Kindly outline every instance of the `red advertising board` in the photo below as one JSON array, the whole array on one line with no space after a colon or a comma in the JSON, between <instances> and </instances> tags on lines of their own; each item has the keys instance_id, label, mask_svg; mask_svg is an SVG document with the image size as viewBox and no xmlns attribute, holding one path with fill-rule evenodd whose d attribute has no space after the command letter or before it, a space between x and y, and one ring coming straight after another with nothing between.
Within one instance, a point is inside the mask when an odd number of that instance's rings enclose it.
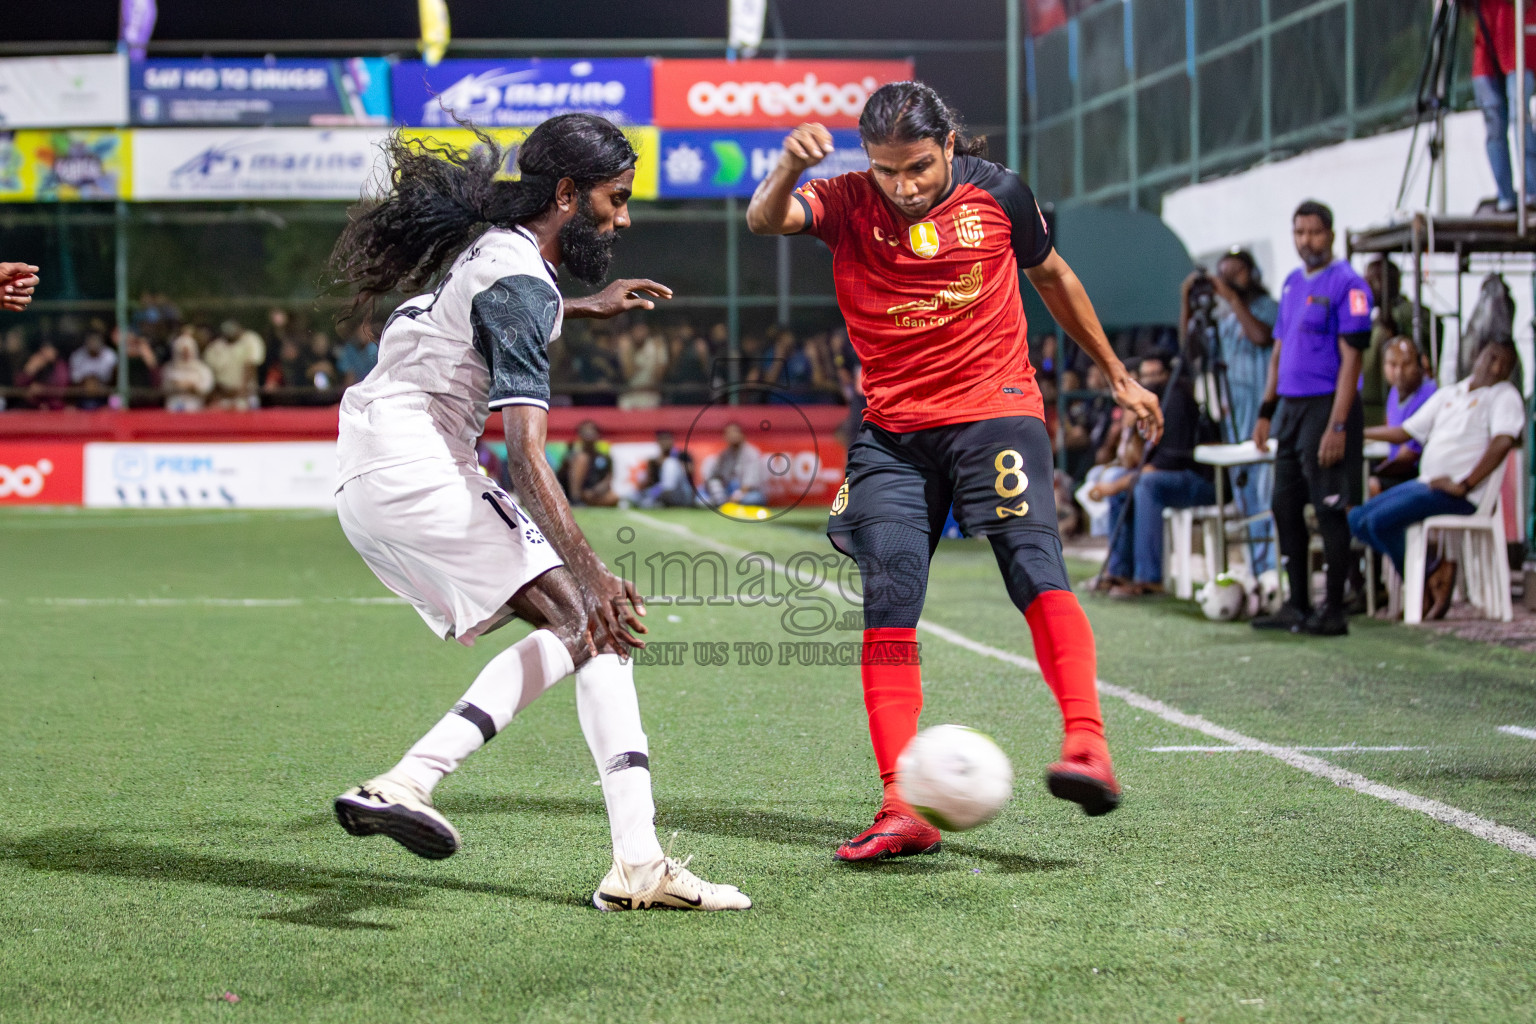
<instances>
[{"instance_id":1,"label":"red advertising board","mask_svg":"<svg viewBox=\"0 0 1536 1024\"><path fill-rule=\"evenodd\" d=\"M795 60L757 60L663 59L653 62L654 123L662 127L722 128L792 126L811 120L830 127L855 127L868 96L882 84L912 79L913 67L911 61Z\"/></svg>"},{"instance_id":2,"label":"red advertising board","mask_svg":"<svg viewBox=\"0 0 1536 1024\"><path fill-rule=\"evenodd\" d=\"M80 505L83 500L83 445L76 443L42 442L0 442L0 505L32 504L37 505Z\"/></svg>"}]
</instances>

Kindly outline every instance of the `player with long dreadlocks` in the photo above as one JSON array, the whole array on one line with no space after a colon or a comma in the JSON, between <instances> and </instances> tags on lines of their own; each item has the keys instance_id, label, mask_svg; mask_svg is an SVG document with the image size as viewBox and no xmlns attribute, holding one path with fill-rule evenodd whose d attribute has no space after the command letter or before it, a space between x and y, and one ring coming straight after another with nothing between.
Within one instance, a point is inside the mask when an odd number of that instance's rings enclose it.
<instances>
[{"instance_id":1,"label":"player with long dreadlocks","mask_svg":"<svg viewBox=\"0 0 1536 1024\"><path fill-rule=\"evenodd\" d=\"M358 205L332 256L342 280L358 289L353 311L394 290L433 289L401 303L382 330L377 368L345 394L340 412L338 513L346 536L385 585L410 602L437 636L467 645L516 616L536 628L490 661L458 702L392 769L335 799L337 820L352 835L384 834L424 858L446 858L460 847L459 833L432 804L432 789L547 689L574 672L579 722L598 768L613 841L613 865L592 898L598 909L746 909L752 902L735 887L705 882L662 851L655 832L647 739L642 727L629 651L642 646L644 607L635 588L606 569L580 531L544 454L550 393L548 349L567 317L610 317L672 293L650 280L619 280L588 299L562 300L556 267L593 286L607 278L617 231L627 227L637 156L623 132L599 116L572 114L545 120L518 150L519 180L499 178L506 153L484 133L469 153L394 134L385 145L388 174L384 193ZM501 412L510 466L523 505L478 471L476 443L491 411Z\"/></svg>"},{"instance_id":2,"label":"player with long dreadlocks","mask_svg":"<svg viewBox=\"0 0 1536 1024\"><path fill-rule=\"evenodd\" d=\"M1132 378L1111 348L1083 286L1056 250L1034 196L1017 174L984 158L984 139L969 139L937 93L919 82L881 86L867 101L858 128L871 168L794 187L801 174L831 153L833 138L820 124L803 124L785 139L779 163L754 193L747 214L748 226L758 234L810 233L830 246L837 297L861 365L868 409L848 453L847 478L832 507L827 531L836 547L857 561L863 580L865 630L862 683L884 798L872 827L838 847L836 856L849 862L929 852L939 847L940 831L916 816L894 787L897 757L916 733L923 695L915 639L931 558L951 507L968 534L988 537L1012 601L1025 614L1043 675L1061 707L1065 730L1061 759L1046 770L1049 790L1095 816L1115 809L1120 799L1096 694L1094 635L1068 581L1056 524L1051 451L1040 390L1029 362L1019 280L1022 269L1057 321L1102 369L1121 405L1152 441L1162 428L1158 401Z\"/></svg>"}]
</instances>

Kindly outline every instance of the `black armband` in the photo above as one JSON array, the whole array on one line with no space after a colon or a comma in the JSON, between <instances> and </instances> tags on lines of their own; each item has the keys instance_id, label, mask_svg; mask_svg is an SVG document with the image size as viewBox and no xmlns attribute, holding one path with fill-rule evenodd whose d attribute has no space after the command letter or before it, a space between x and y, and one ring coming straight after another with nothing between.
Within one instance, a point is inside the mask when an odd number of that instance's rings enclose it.
<instances>
[{"instance_id":1,"label":"black armband","mask_svg":"<svg viewBox=\"0 0 1536 1024\"><path fill-rule=\"evenodd\" d=\"M1277 408L1278 404L1278 399L1269 399L1261 404L1259 409L1257 418L1262 419L1272 419Z\"/></svg>"},{"instance_id":2,"label":"black armband","mask_svg":"<svg viewBox=\"0 0 1536 1024\"><path fill-rule=\"evenodd\" d=\"M1342 340L1348 345L1362 352L1368 349L1371 343L1372 332L1368 331L1348 333L1341 335Z\"/></svg>"}]
</instances>

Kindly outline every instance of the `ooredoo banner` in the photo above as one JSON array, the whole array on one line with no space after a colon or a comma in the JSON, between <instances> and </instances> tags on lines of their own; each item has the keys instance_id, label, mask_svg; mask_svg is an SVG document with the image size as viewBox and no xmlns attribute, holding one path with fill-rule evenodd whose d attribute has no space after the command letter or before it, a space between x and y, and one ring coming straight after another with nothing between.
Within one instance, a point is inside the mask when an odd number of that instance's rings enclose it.
<instances>
[{"instance_id":1,"label":"ooredoo banner","mask_svg":"<svg viewBox=\"0 0 1536 1024\"><path fill-rule=\"evenodd\" d=\"M145 444L90 443L84 446L84 503L90 507L303 508L333 508L338 474L335 442L211 443Z\"/></svg>"},{"instance_id":2,"label":"ooredoo banner","mask_svg":"<svg viewBox=\"0 0 1536 1024\"><path fill-rule=\"evenodd\" d=\"M78 443L37 442L0 442L0 505L78 505L82 503L83 447Z\"/></svg>"},{"instance_id":3,"label":"ooredoo banner","mask_svg":"<svg viewBox=\"0 0 1536 1024\"><path fill-rule=\"evenodd\" d=\"M856 127L866 100L882 84L911 79L914 69L910 61L781 60L748 60L664 59L653 62L654 123L662 127L718 128L792 126L814 120L829 127Z\"/></svg>"},{"instance_id":4,"label":"ooredoo banner","mask_svg":"<svg viewBox=\"0 0 1536 1024\"><path fill-rule=\"evenodd\" d=\"M0 127L19 128L109 127L126 124L128 112L127 56L113 54L63 57L33 57L0 59Z\"/></svg>"}]
</instances>

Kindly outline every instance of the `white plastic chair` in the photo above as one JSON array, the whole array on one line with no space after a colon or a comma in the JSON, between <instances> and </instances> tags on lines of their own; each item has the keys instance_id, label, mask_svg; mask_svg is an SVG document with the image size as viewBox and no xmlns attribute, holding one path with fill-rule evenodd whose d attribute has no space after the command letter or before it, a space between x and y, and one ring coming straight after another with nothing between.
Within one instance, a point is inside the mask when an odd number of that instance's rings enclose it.
<instances>
[{"instance_id":1,"label":"white plastic chair","mask_svg":"<svg viewBox=\"0 0 1536 1024\"><path fill-rule=\"evenodd\" d=\"M1462 541L1462 569L1467 600L1487 616L1505 622L1513 619L1506 537L1500 499L1507 460L1489 476L1484 494L1475 512L1470 515L1442 515L1432 516L1408 528L1401 602L1405 624L1420 624L1422 619L1429 531L1460 532Z\"/></svg>"},{"instance_id":2,"label":"white plastic chair","mask_svg":"<svg viewBox=\"0 0 1536 1024\"><path fill-rule=\"evenodd\" d=\"M1181 508L1164 508L1163 513L1164 542L1163 563L1165 585L1170 584L1176 597L1187 600L1193 598L1195 579L1193 541L1195 523L1199 522L1202 532L1206 579L1215 574L1212 569L1219 543L1216 527L1217 506L1212 505ZM1241 518L1242 514L1235 504L1228 503L1224 515L1229 533L1238 525L1245 527L1249 521Z\"/></svg>"}]
</instances>

